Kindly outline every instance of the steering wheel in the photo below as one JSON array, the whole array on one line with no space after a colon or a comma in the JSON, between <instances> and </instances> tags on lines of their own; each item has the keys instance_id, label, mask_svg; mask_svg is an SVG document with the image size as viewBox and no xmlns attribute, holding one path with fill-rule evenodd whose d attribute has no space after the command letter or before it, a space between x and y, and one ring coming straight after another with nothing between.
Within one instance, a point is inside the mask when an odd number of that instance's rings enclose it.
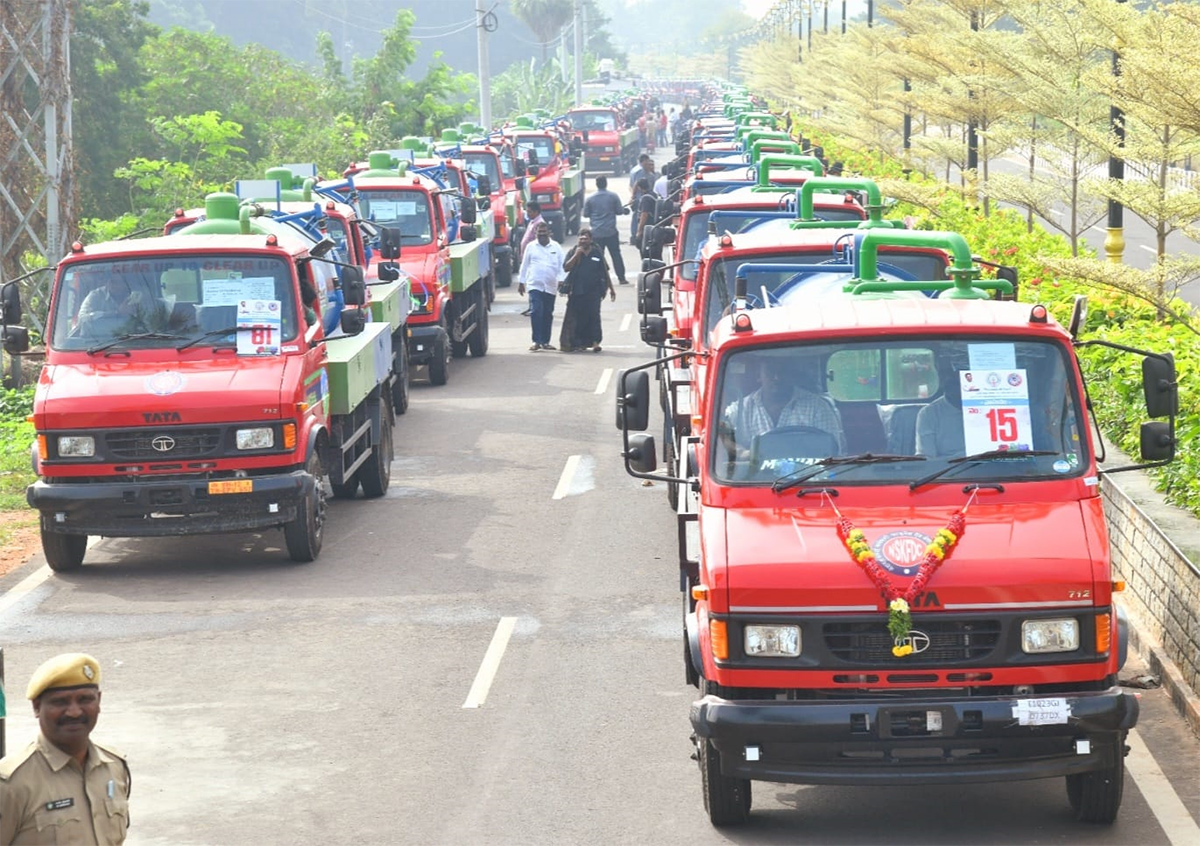
<instances>
[{"instance_id":1,"label":"steering wheel","mask_svg":"<svg viewBox=\"0 0 1200 846\"><path fill-rule=\"evenodd\" d=\"M751 459L760 462L767 459L825 458L837 454L840 448L835 435L817 427L802 425L788 425L775 428L754 437L751 447Z\"/></svg>"},{"instance_id":2,"label":"steering wheel","mask_svg":"<svg viewBox=\"0 0 1200 846\"><path fill-rule=\"evenodd\" d=\"M747 293L744 299L746 309L760 309L765 307L761 298L753 294ZM773 307L777 307L783 304L774 291L766 291L767 304Z\"/></svg>"}]
</instances>

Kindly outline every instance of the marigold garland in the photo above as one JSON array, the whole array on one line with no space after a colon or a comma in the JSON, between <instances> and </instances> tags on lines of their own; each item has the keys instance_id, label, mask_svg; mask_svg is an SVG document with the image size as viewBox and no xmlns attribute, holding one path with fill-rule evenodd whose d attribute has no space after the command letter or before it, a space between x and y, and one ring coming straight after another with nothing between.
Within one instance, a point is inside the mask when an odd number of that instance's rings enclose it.
<instances>
[{"instance_id":1,"label":"marigold garland","mask_svg":"<svg viewBox=\"0 0 1200 846\"><path fill-rule=\"evenodd\" d=\"M912 627L910 604L922 592L934 573L946 560L965 531L965 506L950 517L946 528L940 529L926 548L925 554L917 564L917 573L907 588L902 591L892 584L889 574L879 563L863 532L838 512L837 529L839 536L855 561L883 593L888 603L888 630L894 640L893 653L896 657L905 657L913 652L912 645L906 642Z\"/></svg>"}]
</instances>

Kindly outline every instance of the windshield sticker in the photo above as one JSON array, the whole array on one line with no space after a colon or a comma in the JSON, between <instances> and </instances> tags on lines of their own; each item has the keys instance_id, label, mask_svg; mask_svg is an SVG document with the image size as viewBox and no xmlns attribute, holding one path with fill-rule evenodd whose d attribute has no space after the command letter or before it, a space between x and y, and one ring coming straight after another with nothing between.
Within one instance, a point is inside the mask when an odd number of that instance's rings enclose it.
<instances>
[{"instance_id":1,"label":"windshield sticker","mask_svg":"<svg viewBox=\"0 0 1200 846\"><path fill-rule=\"evenodd\" d=\"M969 361L971 370L988 370L992 369L1011 370L1016 368L1015 349L1013 343L975 343L968 345Z\"/></svg>"},{"instance_id":2,"label":"windshield sticker","mask_svg":"<svg viewBox=\"0 0 1200 846\"><path fill-rule=\"evenodd\" d=\"M914 531L895 531L879 537L873 547L876 558L883 567L894 574L903 575L914 575L917 571L929 545L933 541L930 536Z\"/></svg>"},{"instance_id":3,"label":"windshield sticker","mask_svg":"<svg viewBox=\"0 0 1200 846\"><path fill-rule=\"evenodd\" d=\"M272 299L275 294L275 277L242 277L238 272L234 271L226 278L202 280L203 305L208 306L237 306L243 299L263 300Z\"/></svg>"},{"instance_id":4,"label":"windshield sticker","mask_svg":"<svg viewBox=\"0 0 1200 846\"><path fill-rule=\"evenodd\" d=\"M973 369L959 372L961 392L964 438L967 455L994 450L1028 450L1032 448L1032 429L1025 369Z\"/></svg>"},{"instance_id":5,"label":"windshield sticker","mask_svg":"<svg viewBox=\"0 0 1200 846\"><path fill-rule=\"evenodd\" d=\"M281 332L281 303L277 300L243 300L238 303L237 312L237 354L244 356L274 355L279 353Z\"/></svg>"},{"instance_id":6,"label":"windshield sticker","mask_svg":"<svg viewBox=\"0 0 1200 846\"><path fill-rule=\"evenodd\" d=\"M1071 471L1072 465L1069 461L1060 459L1055 461L1053 465L1053 470L1058 473L1067 473Z\"/></svg>"},{"instance_id":7,"label":"windshield sticker","mask_svg":"<svg viewBox=\"0 0 1200 846\"><path fill-rule=\"evenodd\" d=\"M186 383L184 375L178 372L168 370L154 374L146 378L145 385L148 392L158 396L168 396L174 394L183 389Z\"/></svg>"}]
</instances>

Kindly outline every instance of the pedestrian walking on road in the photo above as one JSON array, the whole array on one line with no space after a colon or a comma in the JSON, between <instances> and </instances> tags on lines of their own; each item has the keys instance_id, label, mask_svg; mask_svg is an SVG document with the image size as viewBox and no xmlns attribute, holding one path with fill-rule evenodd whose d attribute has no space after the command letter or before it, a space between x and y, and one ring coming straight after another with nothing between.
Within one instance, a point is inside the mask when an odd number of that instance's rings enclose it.
<instances>
[{"instance_id":1,"label":"pedestrian walking on road","mask_svg":"<svg viewBox=\"0 0 1200 846\"><path fill-rule=\"evenodd\" d=\"M524 251L520 270L518 292L522 296L529 292L531 310L532 352L556 349L551 343L554 307L559 283L563 277L564 258L560 244L551 240L549 225L543 221L537 225L535 233L536 240L528 245Z\"/></svg>"},{"instance_id":2,"label":"pedestrian walking on road","mask_svg":"<svg viewBox=\"0 0 1200 846\"><path fill-rule=\"evenodd\" d=\"M616 219L620 214L629 214L629 209L622 202L615 192L608 190L608 178L602 175L595 179L596 191L585 201L583 215L589 219L593 242L602 250L607 250L611 258L611 265L620 285L629 284L626 277L626 270L621 252L621 241Z\"/></svg>"},{"instance_id":3,"label":"pedestrian walking on road","mask_svg":"<svg viewBox=\"0 0 1200 846\"><path fill-rule=\"evenodd\" d=\"M560 336L560 347L565 353L589 348L594 352L600 352L602 339L601 304L607 293L615 302L616 294L601 247L593 241L592 232L587 226L579 231L578 242L567 257L564 264L567 274L559 293L566 293L568 299Z\"/></svg>"},{"instance_id":4,"label":"pedestrian walking on road","mask_svg":"<svg viewBox=\"0 0 1200 846\"><path fill-rule=\"evenodd\" d=\"M39 736L24 749L0 759L0 845L55 843L118 845L124 842L129 823L130 770L122 754L89 740L100 713L100 666L94 657L74 652L49 659L34 672L26 692L39 723Z\"/></svg>"},{"instance_id":5,"label":"pedestrian walking on road","mask_svg":"<svg viewBox=\"0 0 1200 846\"><path fill-rule=\"evenodd\" d=\"M636 239L638 219L637 210L640 195L638 187L639 180L645 180L646 186L645 191L649 191L657 178L655 171L655 164L652 158L646 154L642 154L639 161L639 167L631 171L629 182L631 197L629 205L633 213L630 230L631 243L636 244Z\"/></svg>"},{"instance_id":6,"label":"pedestrian walking on road","mask_svg":"<svg viewBox=\"0 0 1200 846\"><path fill-rule=\"evenodd\" d=\"M526 205L527 222L526 229L519 247L518 265L523 261L525 251L528 245L536 241L537 226L544 221L541 211L540 203L532 199ZM522 316L530 316L532 312L532 299L530 299L525 310L522 312Z\"/></svg>"}]
</instances>

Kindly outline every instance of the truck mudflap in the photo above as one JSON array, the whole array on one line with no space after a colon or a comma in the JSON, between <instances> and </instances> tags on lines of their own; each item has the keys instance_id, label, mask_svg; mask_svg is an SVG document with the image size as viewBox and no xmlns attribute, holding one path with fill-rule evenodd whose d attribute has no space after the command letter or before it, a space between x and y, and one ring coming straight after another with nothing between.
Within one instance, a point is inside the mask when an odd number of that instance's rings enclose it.
<instances>
[{"instance_id":1,"label":"truck mudflap","mask_svg":"<svg viewBox=\"0 0 1200 846\"><path fill-rule=\"evenodd\" d=\"M710 694L692 704L690 718L696 736L708 739L720 753L722 774L730 777L798 784L897 785L1011 781L1070 775L1111 768L1124 750L1124 734L1138 722L1138 700L1116 686L1105 691L1043 697L916 698L884 701L864 700L726 700Z\"/></svg>"},{"instance_id":2,"label":"truck mudflap","mask_svg":"<svg viewBox=\"0 0 1200 846\"><path fill-rule=\"evenodd\" d=\"M294 519L305 498L313 491L316 480L302 468L288 473L219 479L193 479L141 477L135 480L89 483L37 481L27 489L27 502L41 512L43 528L52 533L117 537L160 537L245 531L280 526Z\"/></svg>"}]
</instances>

